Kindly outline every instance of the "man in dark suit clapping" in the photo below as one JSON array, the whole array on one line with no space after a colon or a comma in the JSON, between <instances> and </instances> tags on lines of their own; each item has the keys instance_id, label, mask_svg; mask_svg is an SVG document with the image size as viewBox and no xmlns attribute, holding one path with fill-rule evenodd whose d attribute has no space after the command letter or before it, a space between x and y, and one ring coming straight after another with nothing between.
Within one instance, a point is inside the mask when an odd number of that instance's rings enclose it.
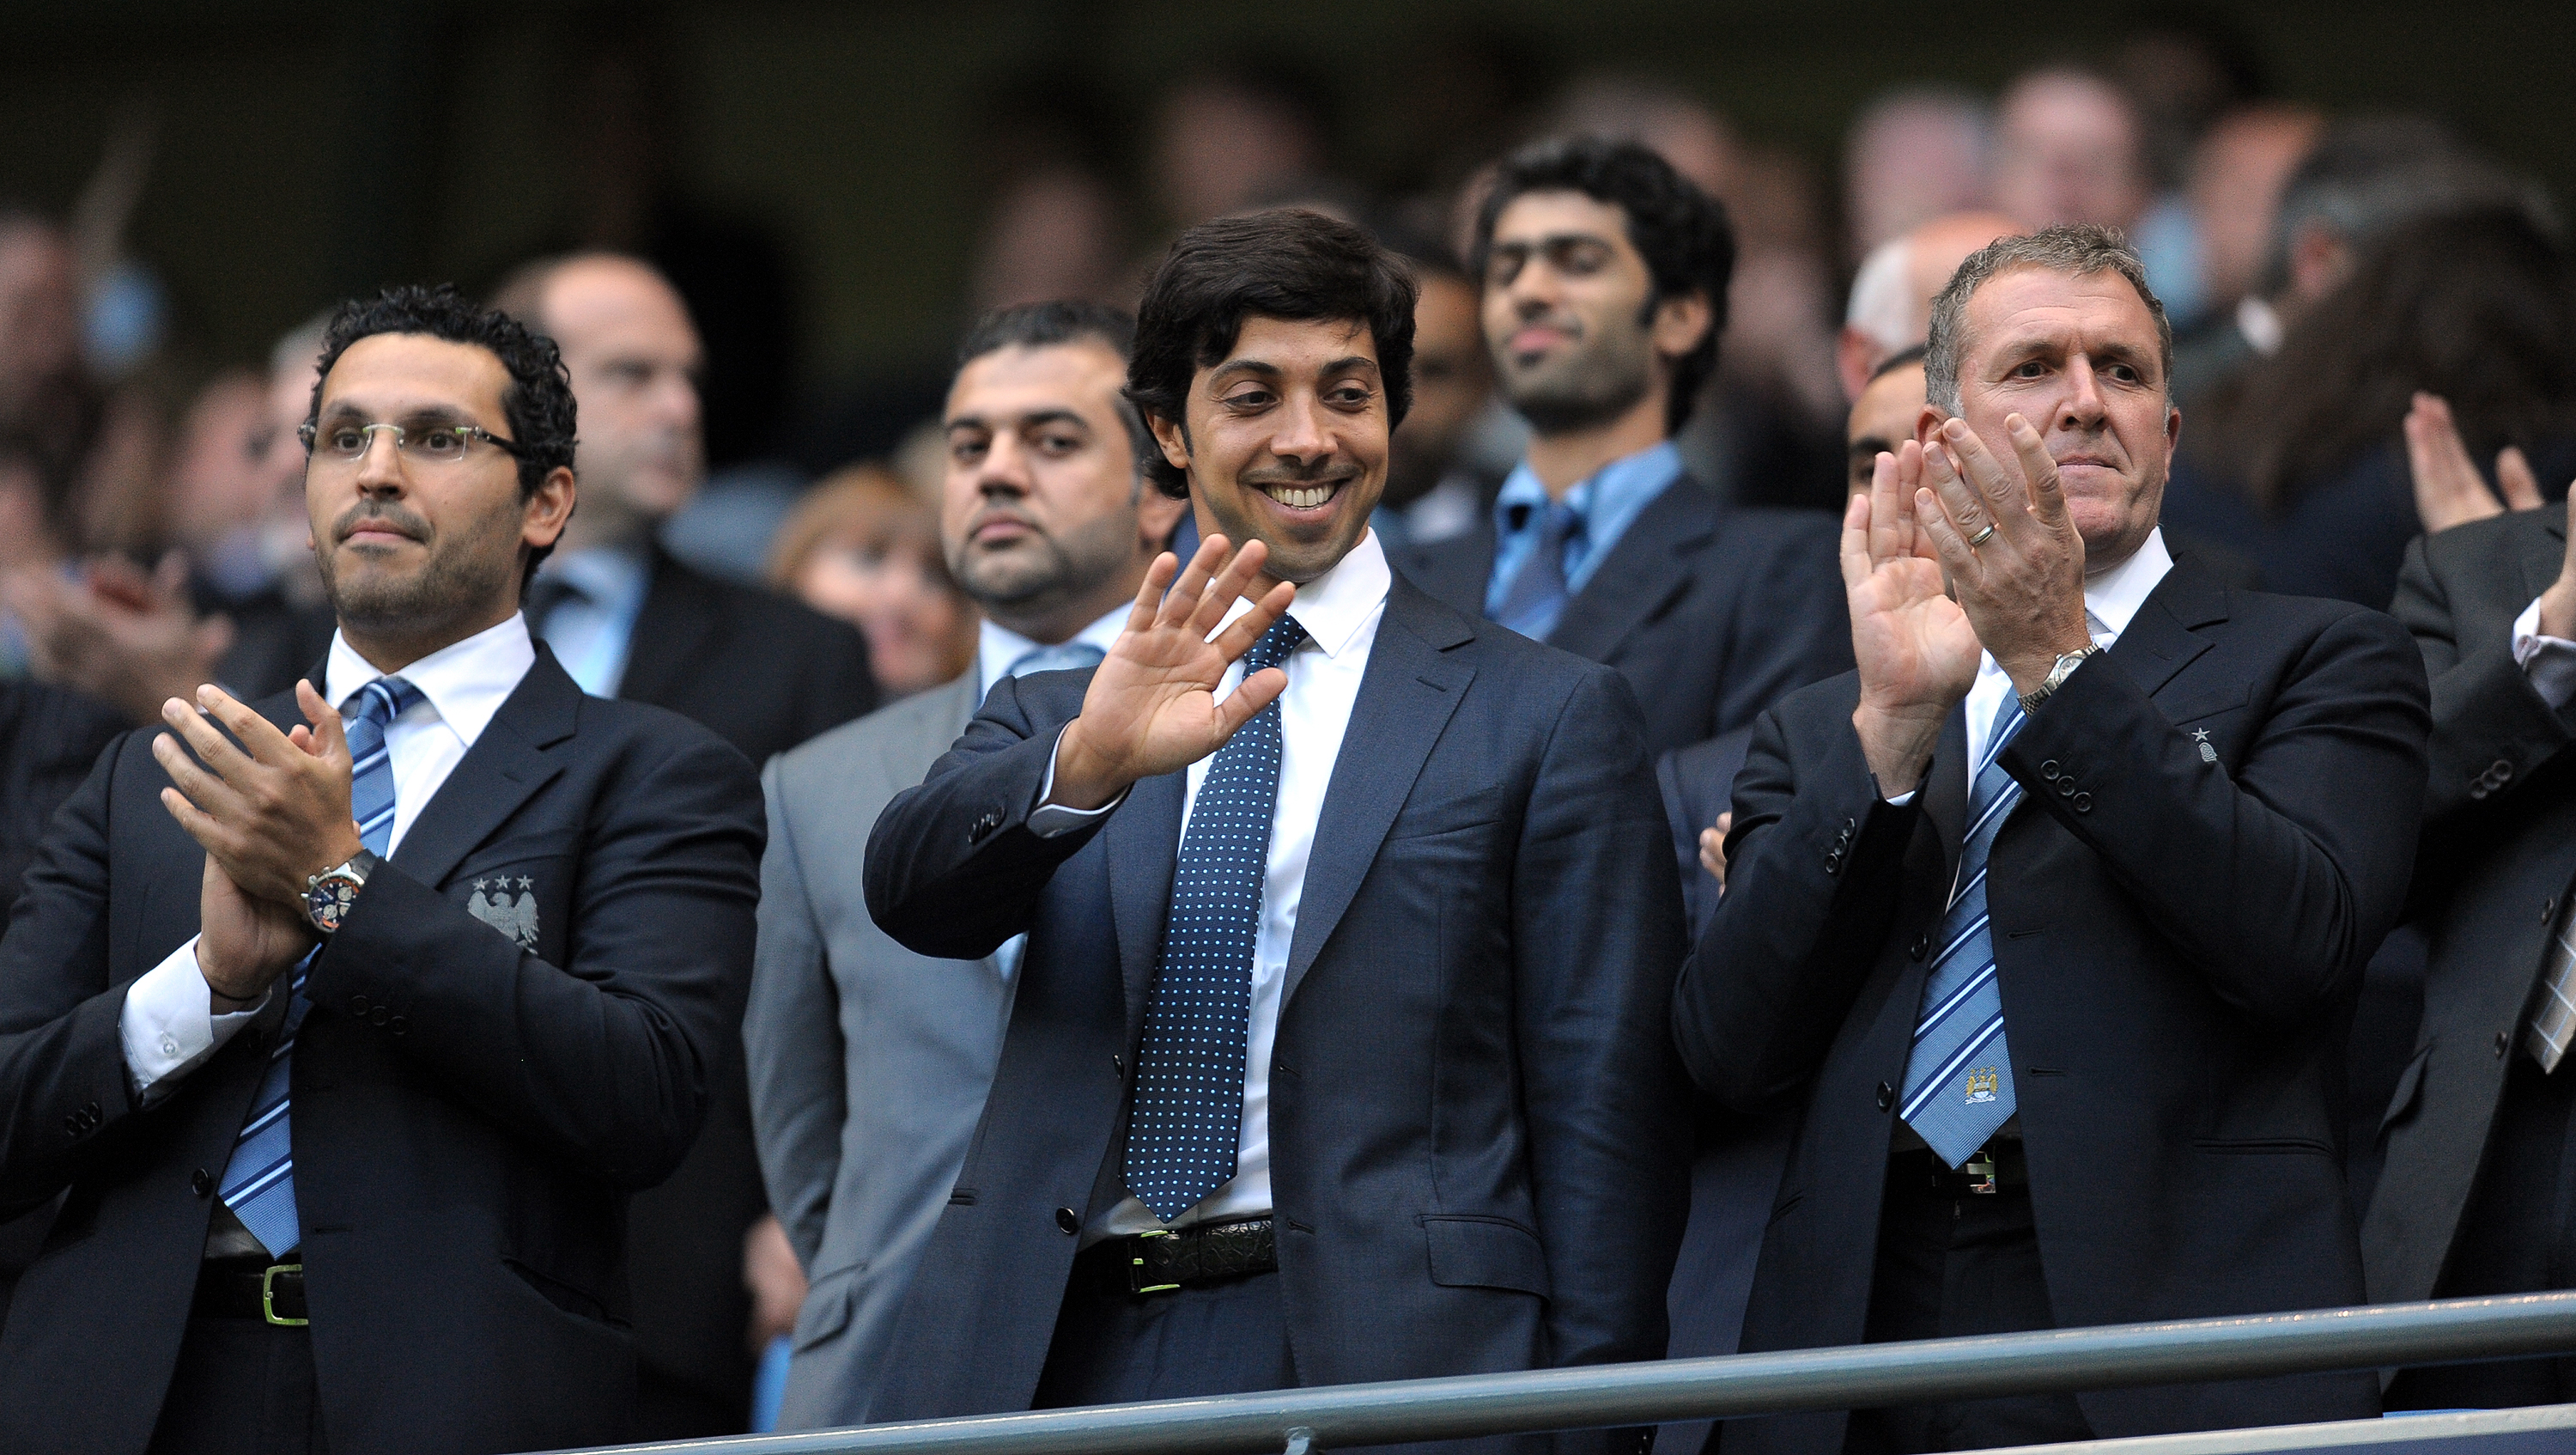
<instances>
[{"instance_id":1,"label":"man in dark suit clapping","mask_svg":"<svg viewBox=\"0 0 2576 1455\"><path fill-rule=\"evenodd\" d=\"M1407 401L1414 291L1396 264L1357 229L1307 212L1276 212L1203 224L1176 241L1141 306L1128 388L1156 434L1158 484L1191 500L1206 540L1185 568L1162 556L1100 666L1000 680L955 748L880 817L866 856L867 903L886 932L920 954L971 961L1027 934L1009 1030L982 1120L914 1281L870 1418L891 1419L1651 1358L1665 1349L1664 1291L1683 1214L1682 1098L1665 1020L1680 946L1679 900L1638 711L1621 676L1441 605L1392 574L1367 523ZM1603 1448L1597 1431L1555 1448Z\"/></svg>"},{"instance_id":2,"label":"man in dark suit clapping","mask_svg":"<svg viewBox=\"0 0 2576 1455\"><path fill-rule=\"evenodd\" d=\"M617 1441L630 1429L635 1383L622 1234L628 1193L667 1177L695 1136L748 985L763 811L751 765L711 733L663 710L585 697L519 615L521 587L573 513L575 408L552 345L444 290L401 289L343 308L330 327L313 407L306 492L320 572L341 624L326 659L294 695L246 706L211 686L110 748L45 840L0 953L0 1215L68 1194L0 1329L0 1448L22 1452L343 1451L500 1453Z\"/></svg>"},{"instance_id":3,"label":"man in dark suit clapping","mask_svg":"<svg viewBox=\"0 0 2576 1455\"><path fill-rule=\"evenodd\" d=\"M1699 1085L1739 1109L1805 1106L1757 1268L1743 1343L1761 1350L2350 1305L2361 1301L2360 1261L2341 1171L2341 1051L2361 968L2398 914L2411 864L2427 728L2423 665L2396 623L2359 607L2229 589L2164 550L2156 516L2180 417L2166 393L2171 337L2135 255L2105 229L2067 226L1994 243L1966 261L1934 307L1923 419L1845 514L1842 556L1859 671L1790 695L1758 722L1735 792L1726 891L1676 997L1679 1044ZM1728 1455L1936 1450L2361 1416L2376 1410L2374 1377L2365 1372L2150 1390L2118 1390L1742 1420L1724 1433Z\"/></svg>"}]
</instances>

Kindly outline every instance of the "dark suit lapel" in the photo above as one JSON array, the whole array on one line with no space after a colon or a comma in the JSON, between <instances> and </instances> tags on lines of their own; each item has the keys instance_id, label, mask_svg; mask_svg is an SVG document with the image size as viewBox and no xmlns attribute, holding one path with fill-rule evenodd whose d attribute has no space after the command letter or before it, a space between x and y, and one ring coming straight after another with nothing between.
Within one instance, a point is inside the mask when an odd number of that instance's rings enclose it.
<instances>
[{"instance_id":1,"label":"dark suit lapel","mask_svg":"<svg viewBox=\"0 0 2576 1455\"><path fill-rule=\"evenodd\" d=\"M1624 530L1610 552L1569 602L1548 643L1594 661L1606 661L1628 635L1661 613L1672 599L1689 588L1693 558L1716 532L1706 495L1686 478L1678 476Z\"/></svg>"},{"instance_id":2,"label":"dark suit lapel","mask_svg":"<svg viewBox=\"0 0 2576 1455\"><path fill-rule=\"evenodd\" d=\"M1348 908L1431 751L1475 675L1474 669L1442 653L1475 637L1473 626L1400 579L1394 581L1325 796L1304 880L1282 990L1285 1005Z\"/></svg>"},{"instance_id":3,"label":"dark suit lapel","mask_svg":"<svg viewBox=\"0 0 2576 1455\"><path fill-rule=\"evenodd\" d=\"M1113 922L1118 945L1130 1041L1140 1034L1169 906L1186 792L1186 770L1139 781L1103 828Z\"/></svg>"},{"instance_id":4,"label":"dark suit lapel","mask_svg":"<svg viewBox=\"0 0 2576 1455\"><path fill-rule=\"evenodd\" d=\"M414 820L390 861L423 884L436 888L463 857L489 837L517 808L563 770L545 750L575 733L582 692L541 642L537 644L535 662L440 788Z\"/></svg>"},{"instance_id":5,"label":"dark suit lapel","mask_svg":"<svg viewBox=\"0 0 2576 1455\"><path fill-rule=\"evenodd\" d=\"M656 546L651 555L649 584L630 637L627 663L616 695L629 701L662 702L691 671L696 659L718 630L724 603L704 587L688 568Z\"/></svg>"},{"instance_id":6,"label":"dark suit lapel","mask_svg":"<svg viewBox=\"0 0 2576 1455\"><path fill-rule=\"evenodd\" d=\"M1392 561L1398 574L1435 599L1468 616L1481 619L1494 561L1495 534L1489 517L1466 536L1449 541L1408 548Z\"/></svg>"},{"instance_id":7,"label":"dark suit lapel","mask_svg":"<svg viewBox=\"0 0 2576 1455\"><path fill-rule=\"evenodd\" d=\"M2107 660L2118 664L2150 698L2186 666L2216 644L2194 629L2228 619L2227 590L2194 564L2178 561L2142 604L2128 626L2105 655Z\"/></svg>"}]
</instances>

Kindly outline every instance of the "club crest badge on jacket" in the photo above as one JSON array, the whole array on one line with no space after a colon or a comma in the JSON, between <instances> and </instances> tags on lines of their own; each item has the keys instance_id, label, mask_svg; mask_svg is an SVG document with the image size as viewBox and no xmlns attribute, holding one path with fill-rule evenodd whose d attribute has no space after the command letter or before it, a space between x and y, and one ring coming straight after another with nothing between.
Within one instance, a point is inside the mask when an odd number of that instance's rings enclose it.
<instances>
[{"instance_id":1,"label":"club crest badge on jacket","mask_svg":"<svg viewBox=\"0 0 2576 1455\"><path fill-rule=\"evenodd\" d=\"M523 950L535 951L538 944L538 903L529 877L519 877L515 883L522 892L514 900L510 892L511 880L505 876L496 881L477 879L474 892L466 906L470 914L519 944ZM487 886L497 886L488 898L485 893Z\"/></svg>"}]
</instances>

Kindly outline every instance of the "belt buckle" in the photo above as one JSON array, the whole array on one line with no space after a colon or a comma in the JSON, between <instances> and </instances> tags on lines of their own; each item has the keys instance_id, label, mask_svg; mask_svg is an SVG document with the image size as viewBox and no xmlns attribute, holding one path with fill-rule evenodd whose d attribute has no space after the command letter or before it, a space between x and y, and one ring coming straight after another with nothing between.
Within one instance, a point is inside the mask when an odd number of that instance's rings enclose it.
<instances>
[{"instance_id":1,"label":"belt buckle","mask_svg":"<svg viewBox=\"0 0 2576 1455\"><path fill-rule=\"evenodd\" d=\"M1176 1282L1155 1284L1144 1284L1142 1271L1144 1262L1141 1252L1144 1241L1151 1239L1170 1239L1178 1236L1173 1230L1159 1229L1136 1234L1138 1253L1128 1258L1127 1281L1129 1292L1134 1295L1156 1294L1178 1291L1182 1285Z\"/></svg>"},{"instance_id":2,"label":"belt buckle","mask_svg":"<svg viewBox=\"0 0 2576 1455\"><path fill-rule=\"evenodd\" d=\"M1962 1170L1971 1180L1967 1190L1974 1195L1994 1195L1998 1189L1996 1165L1990 1149L1982 1148L1962 1165Z\"/></svg>"},{"instance_id":3,"label":"belt buckle","mask_svg":"<svg viewBox=\"0 0 2576 1455\"><path fill-rule=\"evenodd\" d=\"M263 1320L272 1326L299 1327L309 1326L310 1318L290 1318L279 1315L274 1309L274 1279L281 1273L302 1274L303 1264L272 1264L264 1269L262 1275L261 1301Z\"/></svg>"}]
</instances>

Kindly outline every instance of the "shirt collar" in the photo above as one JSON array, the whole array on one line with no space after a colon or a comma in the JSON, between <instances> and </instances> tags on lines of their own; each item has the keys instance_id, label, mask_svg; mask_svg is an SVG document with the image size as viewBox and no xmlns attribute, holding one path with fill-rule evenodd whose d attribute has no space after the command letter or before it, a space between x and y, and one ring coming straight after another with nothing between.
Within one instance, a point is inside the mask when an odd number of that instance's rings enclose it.
<instances>
[{"instance_id":1,"label":"shirt collar","mask_svg":"<svg viewBox=\"0 0 2576 1455\"><path fill-rule=\"evenodd\" d=\"M1352 648L1379 613L1391 588L1392 572L1373 528L1334 567L1299 587L1287 614L1304 629L1310 642L1334 659ZM1230 623L1253 608L1250 598L1238 598L1228 609L1223 620Z\"/></svg>"},{"instance_id":2,"label":"shirt collar","mask_svg":"<svg viewBox=\"0 0 2576 1455\"><path fill-rule=\"evenodd\" d=\"M1356 545L1327 572L1300 586L1287 614L1304 628L1310 640L1329 657L1337 658L1352 646L1383 606L1391 585L1392 573L1374 529L1366 531Z\"/></svg>"},{"instance_id":3,"label":"shirt collar","mask_svg":"<svg viewBox=\"0 0 2576 1455\"><path fill-rule=\"evenodd\" d=\"M985 617L980 623L977 659L979 697L984 696L1010 667L1028 653L1046 645ZM1134 605L1122 602L1075 634L1071 641L1097 646L1105 655L1124 628Z\"/></svg>"},{"instance_id":4,"label":"shirt collar","mask_svg":"<svg viewBox=\"0 0 2576 1455\"><path fill-rule=\"evenodd\" d=\"M1568 490L1564 500L1588 526L1600 514L1619 512L1653 497L1682 473L1683 463L1677 445L1669 439L1609 463ZM1526 528L1549 503L1547 491L1525 458L1508 476L1494 506L1498 534L1510 534L1515 528L1514 515L1521 515L1520 528Z\"/></svg>"},{"instance_id":5,"label":"shirt collar","mask_svg":"<svg viewBox=\"0 0 2576 1455\"><path fill-rule=\"evenodd\" d=\"M649 584L649 563L645 551L635 547L602 545L550 558L542 568L544 573L558 575L601 608L619 616L639 607Z\"/></svg>"},{"instance_id":6,"label":"shirt collar","mask_svg":"<svg viewBox=\"0 0 2576 1455\"><path fill-rule=\"evenodd\" d=\"M2085 583L2085 607L2112 637L2122 634L2150 594L2174 565L2158 526L2129 558Z\"/></svg>"},{"instance_id":7,"label":"shirt collar","mask_svg":"<svg viewBox=\"0 0 2576 1455\"><path fill-rule=\"evenodd\" d=\"M431 711L470 748L535 661L534 646L523 615L514 613L504 621L409 664L398 674L423 694ZM343 633L335 632L326 667L324 694L334 704L343 707L362 686L385 675L351 648Z\"/></svg>"}]
</instances>

